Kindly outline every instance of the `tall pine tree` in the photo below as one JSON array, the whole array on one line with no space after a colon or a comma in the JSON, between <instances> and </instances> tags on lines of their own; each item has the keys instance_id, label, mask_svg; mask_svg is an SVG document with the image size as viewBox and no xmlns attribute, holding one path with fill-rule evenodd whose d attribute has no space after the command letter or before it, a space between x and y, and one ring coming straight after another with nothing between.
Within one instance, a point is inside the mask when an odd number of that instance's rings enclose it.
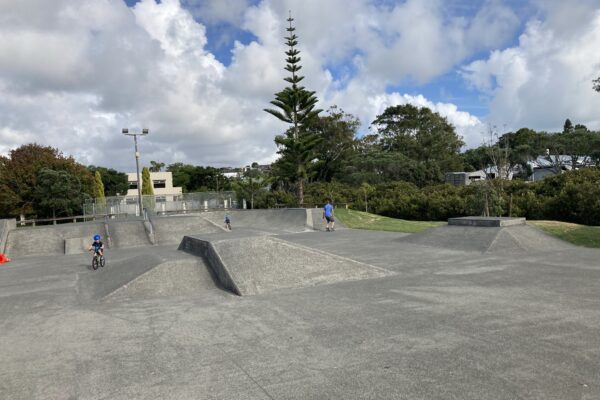
<instances>
[{"instance_id":1,"label":"tall pine tree","mask_svg":"<svg viewBox=\"0 0 600 400\"><path fill-rule=\"evenodd\" d=\"M287 57L285 70L289 71L291 75L283 79L291 85L275 94L275 100L269 102L279 109L267 109L263 110L292 126L282 135L276 136L275 141L279 148L280 159L275 163L275 169L282 178L297 183L298 191L298 201L301 206L304 201L304 184L307 178L311 163L315 157L315 148L321 139L318 135L303 129L304 125L313 118L317 117L322 110L314 108L318 101L314 91L310 91L298 84L305 78L297 74L302 67L298 64L302 58L299 57L300 51L296 49L298 42L298 37L292 24L294 20L290 15L288 19L289 25L287 29L288 34L285 38L288 49L285 53Z\"/></svg>"}]
</instances>

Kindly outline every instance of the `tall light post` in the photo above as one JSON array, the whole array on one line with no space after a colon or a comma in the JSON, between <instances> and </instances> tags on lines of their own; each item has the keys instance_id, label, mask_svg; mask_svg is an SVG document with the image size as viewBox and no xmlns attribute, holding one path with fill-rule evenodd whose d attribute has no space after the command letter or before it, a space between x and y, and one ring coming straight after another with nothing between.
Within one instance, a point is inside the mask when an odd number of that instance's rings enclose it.
<instances>
[{"instance_id":1,"label":"tall light post","mask_svg":"<svg viewBox=\"0 0 600 400\"><path fill-rule=\"evenodd\" d=\"M142 197L141 183L142 184L140 173L139 164L139 154L137 140L137 136L143 136L149 134L149 129L146 128L142 130L142 133L129 133L129 129L123 127L122 132L124 135L133 136L134 138L135 151L136 165L137 183L138 191L138 202L140 215L144 216L143 212Z\"/></svg>"}]
</instances>

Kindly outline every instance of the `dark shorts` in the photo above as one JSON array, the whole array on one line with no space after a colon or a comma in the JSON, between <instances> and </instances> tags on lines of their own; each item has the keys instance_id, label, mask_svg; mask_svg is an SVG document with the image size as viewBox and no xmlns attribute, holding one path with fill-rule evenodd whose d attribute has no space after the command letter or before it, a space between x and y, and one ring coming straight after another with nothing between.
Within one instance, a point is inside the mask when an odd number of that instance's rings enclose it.
<instances>
[{"instance_id":1,"label":"dark shorts","mask_svg":"<svg viewBox=\"0 0 600 400\"><path fill-rule=\"evenodd\" d=\"M335 222L335 220L333 216L326 216L325 218L328 223L331 222Z\"/></svg>"}]
</instances>

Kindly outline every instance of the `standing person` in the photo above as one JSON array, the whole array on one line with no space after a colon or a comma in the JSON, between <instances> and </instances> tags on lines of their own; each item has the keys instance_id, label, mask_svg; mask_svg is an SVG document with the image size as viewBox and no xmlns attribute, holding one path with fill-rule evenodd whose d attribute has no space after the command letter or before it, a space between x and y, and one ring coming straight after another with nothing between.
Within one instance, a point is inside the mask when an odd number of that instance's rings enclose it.
<instances>
[{"instance_id":1,"label":"standing person","mask_svg":"<svg viewBox=\"0 0 600 400\"><path fill-rule=\"evenodd\" d=\"M230 217L228 213L225 213L224 219L225 227L228 230L232 230L230 221Z\"/></svg>"},{"instance_id":2,"label":"standing person","mask_svg":"<svg viewBox=\"0 0 600 400\"><path fill-rule=\"evenodd\" d=\"M334 208L332 204L331 203L331 199L327 199L327 203L325 205L323 209L323 219L326 219L327 223L326 227L326 231L335 231L334 226L335 222L334 215Z\"/></svg>"}]
</instances>

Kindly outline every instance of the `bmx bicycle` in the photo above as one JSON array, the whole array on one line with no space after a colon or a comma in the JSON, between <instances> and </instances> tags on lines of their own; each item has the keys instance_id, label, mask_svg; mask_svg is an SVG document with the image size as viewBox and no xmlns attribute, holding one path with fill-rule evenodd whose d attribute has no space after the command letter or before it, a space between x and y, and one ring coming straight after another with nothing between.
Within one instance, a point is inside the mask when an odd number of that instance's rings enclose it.
<instances>
[{"instance_id":1,"label":"bmx bicycle","mask_svg":"<svg viewBox=\"0 0 600 400\"><path fill-rule=\"evenodd\" d=\"M92 269L97 271L98 267L104 267L105 265L105 259L103 255L98 251L94 251L94 255L92 259Z\"/></svg>"}]
</instances>

